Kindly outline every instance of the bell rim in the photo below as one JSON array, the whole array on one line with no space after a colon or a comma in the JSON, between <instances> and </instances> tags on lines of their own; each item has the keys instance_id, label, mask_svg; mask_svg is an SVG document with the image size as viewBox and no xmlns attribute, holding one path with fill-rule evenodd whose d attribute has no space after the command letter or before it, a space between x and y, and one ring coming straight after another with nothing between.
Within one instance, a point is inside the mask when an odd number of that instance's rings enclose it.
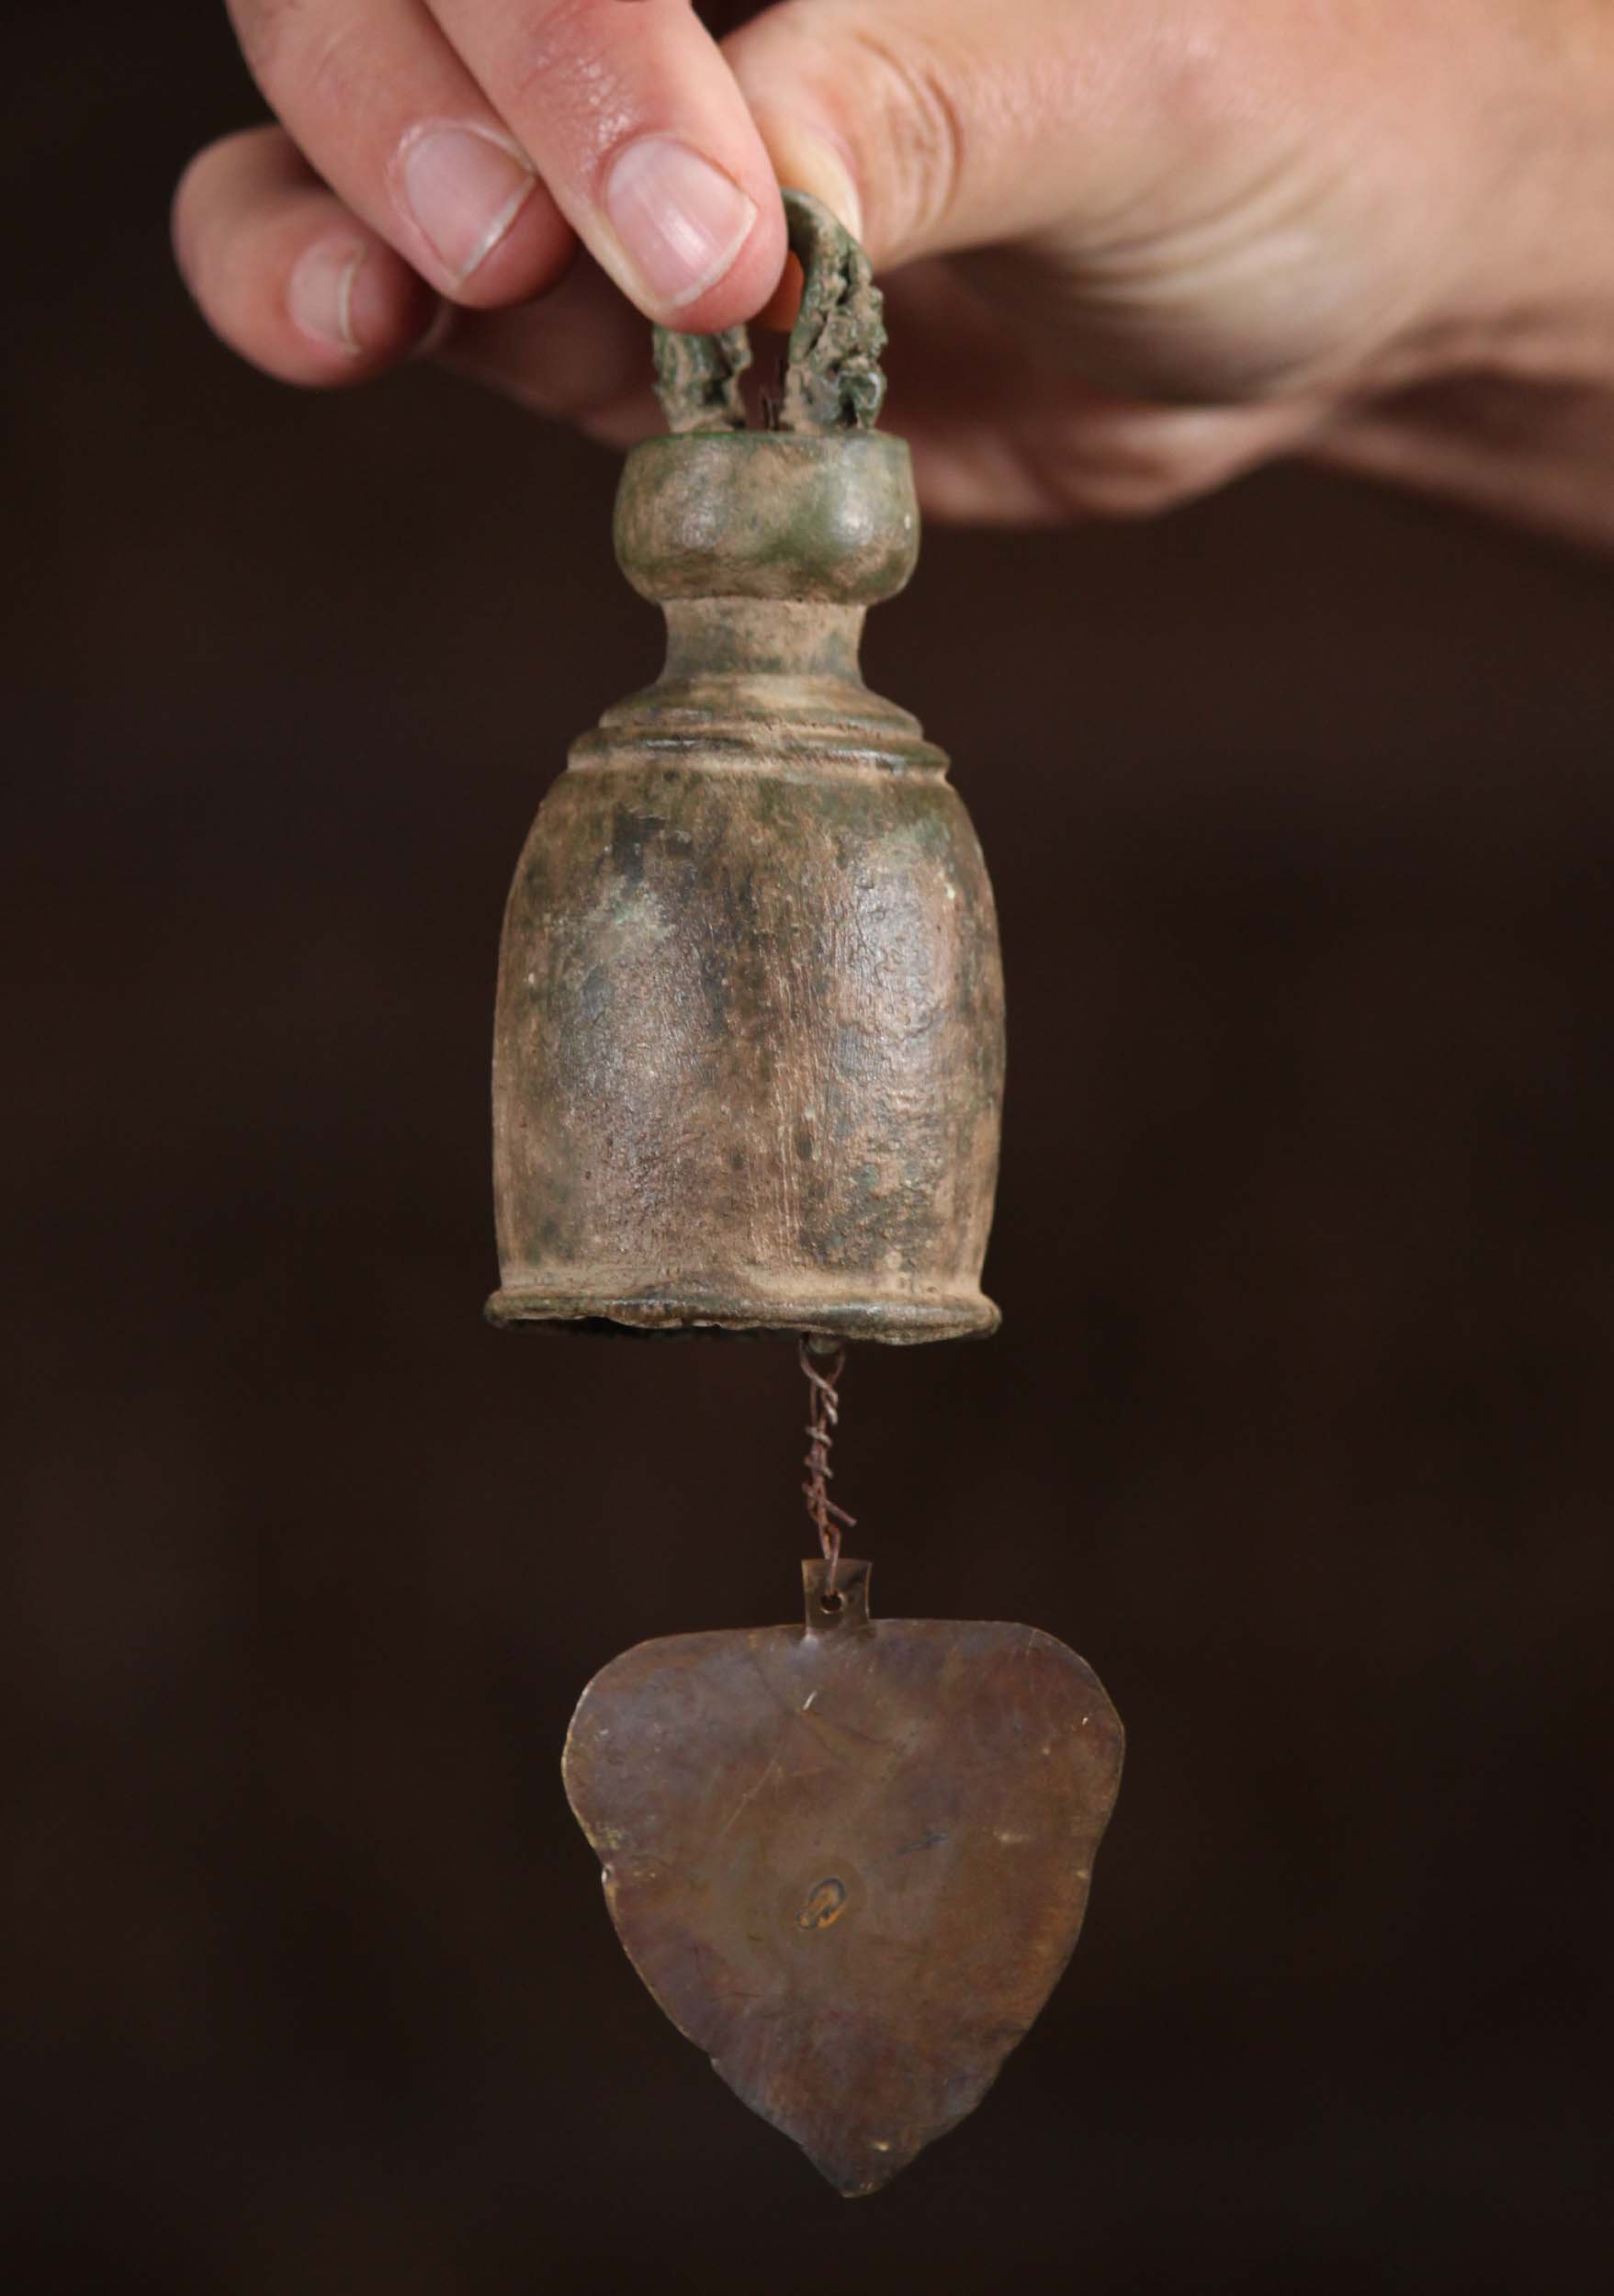
<instances>
[{"instance_id":1,"label":"bell rim","mask_svg":"<svg viewBox=\"0 0 1614 2296\"><path fill-rule=\"evenodd\" d=\"M803 1299L658 1293L624 1294L505 1284L485 1301L484 1315L496 1328L512 1329L529 1324L617 1331L653 1338L711 1334L824 1337L897 1345L992 1335L1001 1324L1000 1310L977 1289L927 1300L876 1298L814 1301Z\"/></svg>"}]
</instances>

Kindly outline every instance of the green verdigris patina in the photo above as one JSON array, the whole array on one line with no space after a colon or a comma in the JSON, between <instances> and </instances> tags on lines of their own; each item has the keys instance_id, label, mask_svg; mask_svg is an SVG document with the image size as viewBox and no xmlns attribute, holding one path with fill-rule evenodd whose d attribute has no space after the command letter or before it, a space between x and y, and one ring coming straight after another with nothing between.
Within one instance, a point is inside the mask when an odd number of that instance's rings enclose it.
<instances>
[{"instance_id":1,"label":"green verdigris patina","mask_svg":"<svg viewBox=\"0 0 1614 2296\"><path fill-rule=\"evenodd\" d=\"M871 428L882 399L880 305L863 254L817 203L785 195L805 292L770 429L739 428L744 336L660 339L657 369L672 431L633 450L619 490L615 540L625 573L667 616L667 661L657 684L608 711L545 800L518 869L504 923L494 1060L495 1172L502 1284L488 1308L494 1321L595 1323L649 1331L769 1330L909 1342L990 1331L998 1317L979 1286L995 1185L1003 1064L1001 973L991 891L976 839L938 751L908 713L868 691L857 667L864 611L904 587L917 559L919 525L906 445Z\"/></svg>"},{"instance_id":2,"label":"green verdigris patina","mask_svg":"<svg viewBox=\"0 0 1614 2296\"><path fill-rule=\"evenodd\" d=\"M813 433L874 426L883 404L886 384L878 361L886 341L881 298L863 252L819 202L796 191L783 193L790 245L803 270L802 301L790 336L779 398L766 402L770 429ZM691 336L659 328L653 332L657 391L671 432L676 434L744 430L746 418L739 379L752 363L748 331L741 325L713 336Z\"/></svg>"}]
</instances>

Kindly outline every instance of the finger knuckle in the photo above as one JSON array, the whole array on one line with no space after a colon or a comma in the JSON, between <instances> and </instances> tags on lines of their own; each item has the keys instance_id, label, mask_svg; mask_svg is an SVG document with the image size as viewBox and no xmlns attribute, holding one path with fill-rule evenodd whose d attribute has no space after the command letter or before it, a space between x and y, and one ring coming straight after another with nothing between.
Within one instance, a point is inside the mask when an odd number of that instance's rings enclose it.
<instances>
[{"instance_id":1,"label":"finger knuckle","mask_svg":"<svg viewBox=\"0 0 1614 2296\"><path fill-rule=\"evenodd\" d=\"M194 223L198 196L197 186L198 169L206 154L198 154L186 166L176 182L170 204L169 219L170 240L175 263L181 277L192 294L196 294L196 264Z\"/></svg>"},{"instance_id":2,"label":"finger knuckle","mask_svg":"<svg viewBox=\"0 0 1614 2296\"><path fill-rule=\"evenodd\" d=\"M324 105L340 107L354 91L365 51L362 23L345 12L333 17L305 0L232 0L231 16L249 71L274 104L316 97Z\"/></svg>"},{"instance_id":3,"label":"finger knuckle","mask_svg":"<svg viewBox=\"0 0 1614 2296\"><path fill-rule=\"evenodd\" d=\"M1123 522L1149 521L1183 505L1213 486L1223 473L1214 460L1173 435L1169 422L1146 416L1128 421L1107 422L1095 428L1079 424L1063 447L1047 456L1045 478L1073 512Z\"/></svg>"},{"instance_id":4,"label":"finger knuckle","mask_svg":"<svg viewBox=\"0 0 1614 2296\"><path fill-rule=\"evenodd\" d=\"M277 71L288 47L303 38L309 13L309 0L228 0L228 11L247 66L260 84Z\"/></svg>"},{"instance_id":5,"label":"finger knuckle","mask_svg":"<svg viewBox=\"0 0 1614 2296\"><path fill-rule=\"evenodd\" d=\"M598 0L529 0L511 32L506 71L513 97L539 103L549 112L567 117L574 126L587 123L591 114L602 115L601 132L605 132L605 115L614 122L622 107L612 56L604 39Z\"/></svg>"},{"instance_id":6,"label":"finger knuckle","mask_svg":"<svg viewBox=\"0 0 1614 2296\"><path fill-rule=\"evenodd\" d=\"M194 294L198 293L203 221L216 203L216 190L244 135L235 134L216 141L197 152L185 166L175 185L170 206L170 234L175 260L183 279Z\"/></svg>"},{"instance_id":7,"label":"finger knuckle","mask_svg":"<svg viewBox=\"0 0 1614 2296\"><path fill-rule=\"evenodd\" d=\"M965 127L962 108L944 62L926 47L909 47L865 23L857 27L858 64L865 69L876 127L879 163L888 178L888 198L903 218L906 237L929 238L954 208L965 165Z\"/></svg>"}]
</instances>

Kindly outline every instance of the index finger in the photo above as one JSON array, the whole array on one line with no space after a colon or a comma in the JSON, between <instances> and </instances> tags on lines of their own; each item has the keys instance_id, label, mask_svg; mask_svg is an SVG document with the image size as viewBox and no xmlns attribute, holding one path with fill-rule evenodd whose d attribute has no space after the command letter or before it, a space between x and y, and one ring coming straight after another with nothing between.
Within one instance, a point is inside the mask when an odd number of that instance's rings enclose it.
<instances>
[{"instance_id":1,"label":"index finger","mask_svg":"<svg viewBox=\"0 0 1614 2296\"><path fill-rule=\"evenodd\" d=\"M605 271L650 318L687 332L713 332L755 315L777 284L786 253L784 216L768 155L727 62L685 0L432 0L435 17L490 101L536 164L555 202Z\"/></svg>"}]
</instances>

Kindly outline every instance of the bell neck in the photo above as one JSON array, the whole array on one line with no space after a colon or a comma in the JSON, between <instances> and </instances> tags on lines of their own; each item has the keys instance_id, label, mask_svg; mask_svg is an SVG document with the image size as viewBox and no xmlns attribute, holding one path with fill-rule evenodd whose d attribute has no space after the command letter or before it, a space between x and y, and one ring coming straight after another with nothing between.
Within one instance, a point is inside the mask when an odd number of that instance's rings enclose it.
<instances>
[{"instance_id":1,"label":"bell neck","mask_svg":"<svg viewBox=\"0 0 1614 2296\"><path fill-rule=\"evenodd\" d=\"M908 767L943 766L909 714L868 691L859 671L859 647L867 607L898 591L917 557L918 522L907 451L898 440L869 432L826 437L732 433L649 440L630 456L618 497L615 527L618 558L632 585L663 610L667 630L666 661L658 683L605 713L599 737L584 737L573 762L600 763L626 744L714 744L728 758L765 758L784 745L798 759L815 744L826 753Z\"/></svg>"},{"instance_id":2,"label":"bell neck","mask_svg":"<svg viewBox=\"0 0 1614 2296\"><path fill-rule=\"evenodd\" d=\"M789 678L852 687L864 692L858 658L866 609L860 605L830 604L818 602L716 598L671 600L664 602L668 647L660 682L663 687L715 677Z\"/></svg>"},{"instance_id":3,"label":"bell neck","mask_svg":"<svg viewBox=\"0 0 1614 2296\"><path fill-rule=\"evenodd\" d=\"M599 735L583 737L573 762L604 762L604 749L641 742L714 745L732 761L812 748L831 766L844 752L865 763L944 768L945 759L924 741L913 715L868 690L857 659L865 608L821 602L715 598L664 601L668 654L657 683L605 712Z\"/></svg>"}]
</instances>

